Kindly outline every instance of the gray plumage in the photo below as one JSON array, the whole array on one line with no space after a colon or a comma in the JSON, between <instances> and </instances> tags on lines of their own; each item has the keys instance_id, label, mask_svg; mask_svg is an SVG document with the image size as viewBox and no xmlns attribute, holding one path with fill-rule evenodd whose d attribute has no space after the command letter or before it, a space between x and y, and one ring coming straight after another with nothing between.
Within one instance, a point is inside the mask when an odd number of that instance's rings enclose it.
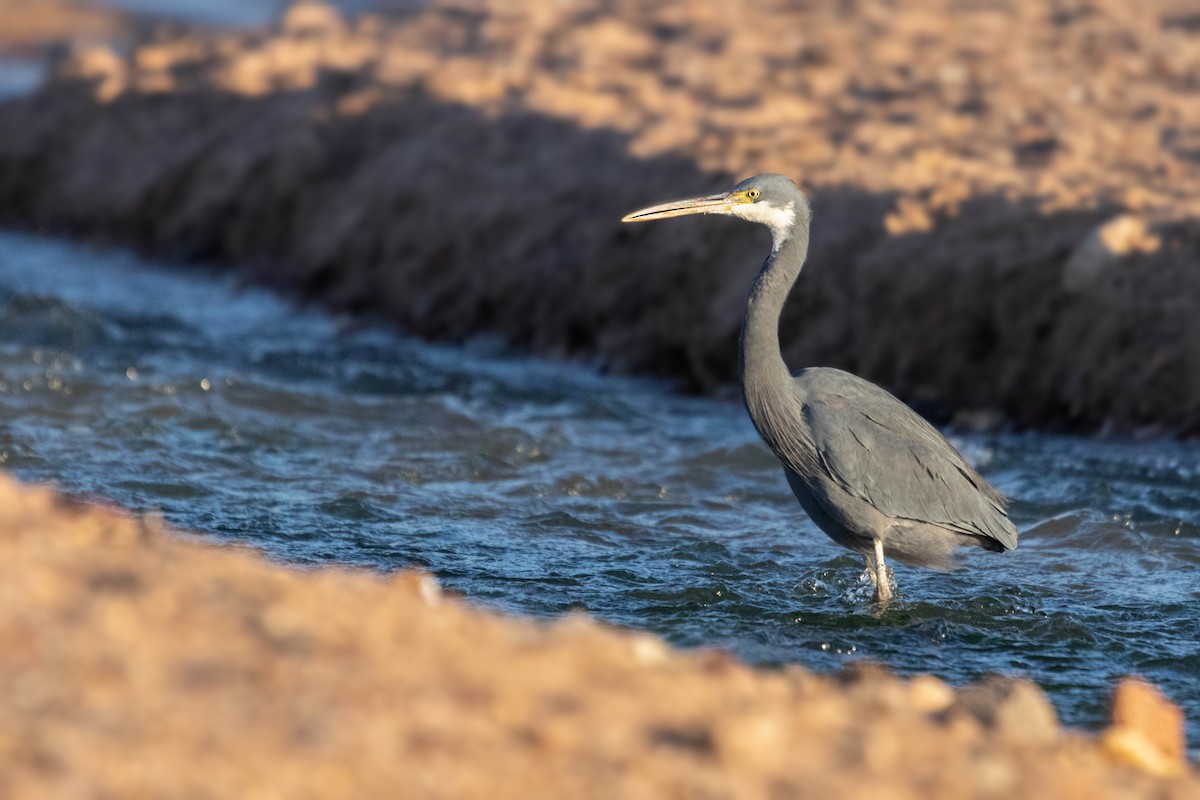
<instances>
[{"instance_id":1,"label":"gray plumage","mask_svg":"<svg viewBox=\"0 0 1200 800\"><path fill-rule=\"evenodd\" d=\"M806 197L788 177L767 174L746 180L727 193L663 204L626 215L625 222L701 213L725 214L765 224L772 230L773 248L751 289L741 340L740 368L746 408L759 434L782 463L791 489L812 520L833 540L864 555L881 603L891 599L885 560L888 555L908 564L952 570L959 546L978 546L995 553L1015 549L1019 535L1005 512L1005 498L979 475L934 427L885 390L847 372L830 368L808 368L791 375L782 357L777 330L783 306L807 256L811 214Z\"/></svg>"}]
</instances>

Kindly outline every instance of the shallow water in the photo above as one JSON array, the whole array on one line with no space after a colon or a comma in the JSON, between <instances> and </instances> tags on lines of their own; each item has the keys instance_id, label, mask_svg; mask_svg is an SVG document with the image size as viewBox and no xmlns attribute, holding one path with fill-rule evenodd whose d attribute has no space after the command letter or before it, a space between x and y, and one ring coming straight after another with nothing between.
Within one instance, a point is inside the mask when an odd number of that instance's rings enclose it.
<instances>
[{"instance_id":1,"label":"shallow water","mask_svg":"<svg viewBox=\"0 0 1200 800\"><path fill-rule=\"evenodd\" d=\"M39 60L33 57L10 54L0 51L0 101L32 92L42 83L47 71L45 65Z\"/></svg>"},{"instance_id":2,"label":"shallow water","mask_svg":"<svg viewBox=\"0 0 1200 800\"><path fill-rule=\"evenodd\" d=\"M189 23L228 26L259 26L268 24L276 19L288 0L101 0L100 4L116 11L139 15L146 15Z\"/></svg>"},{"instance_id":3,"label":"shallow water","mask_svg":"<svg viewBox=\"0 0 1200 800\"><path fill-rule=\"evenodd\" d=\"M264 26L276 22L291 0L100 0L100 4L117 11L187 23L228 27L232 26L251 27ZM329 4L348 14L367 11L387 10L398 11L415 9L424 4L424 0L330 0Z\"/></svg>"},{"instance_id":4,"label":"shallow water","mask_svg":"<svg viewBox=\"0 0 1200 800\"><path fill-rule=\"evenodd\" d=\"M232 279L146 267L131 257L12 234L0 234L0 465L23 478L161 513L175 525L261 546L277 559L304 564L339 562L390 568L420 564L476 602L543 617L578 609L622 625L656 631L677 644L728 648L758 663L798 662L825 671L861 657L883 661L904 672L929 671L959 682L989 671L1026 674L1043 684L1068 723L1096 726L1110 679L1133 671L1154 678L1189 714L1193 744L1200 733L1200 445L1165 442L1133 443L1027 435L966 436L954 440L987 476L1013 497L1012 515L1023 532L1020 549L1008 555L968 553L968 569L949 575L898 567L899 602L881 616L872 613L859 559L837 548L804 517L738 405L672 395L655 382L597 376L581 367L531 360L480 345L467 349L431 346L291 307L260 290L238 290Z\"/></svg>"}]
</instances>

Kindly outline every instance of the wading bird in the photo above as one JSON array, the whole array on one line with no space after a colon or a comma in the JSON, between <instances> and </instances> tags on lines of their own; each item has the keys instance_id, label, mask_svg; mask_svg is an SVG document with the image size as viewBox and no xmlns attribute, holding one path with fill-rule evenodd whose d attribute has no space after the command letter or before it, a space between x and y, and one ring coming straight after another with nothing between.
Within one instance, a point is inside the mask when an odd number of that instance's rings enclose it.
<instances>
[{"instance_id":1,"label":"wading bird","mask_svg":"<svg viewBox=\"0 0 1200 800\"><path fill-rule=\"evenodd\" d=\"M811 213L805 194L786 176L765 173L742 182L728 192L656 205L626 215L622 222L638 222L694 214L723 214L767 225L773 237L772 249L750 290L740 343L740 369L745 406L760 436L783 464L788 483L805 512L832 540L862 555L875 586L875 600L885 605L892 597L885 556L909 564L947 570L956 567L955 553L962 546L978 546L997 553L1015 549L1019 537L1005 510L1006 499L969 466L962 456L933 426L884 389L839 369L812 367L790 374L781 352L778 327L783 306L804 264L808 250Z\"/></svg>"}]
</instances>

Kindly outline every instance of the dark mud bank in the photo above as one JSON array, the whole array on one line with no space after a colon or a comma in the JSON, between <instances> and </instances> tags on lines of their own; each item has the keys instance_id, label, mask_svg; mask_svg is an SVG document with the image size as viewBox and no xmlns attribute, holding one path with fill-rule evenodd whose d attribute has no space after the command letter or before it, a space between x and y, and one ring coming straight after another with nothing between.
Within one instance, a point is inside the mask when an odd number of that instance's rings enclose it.
<instances>
[{"instance_id":1,"label":"dark mud bank","mask_svg":"<svg viewBox=\"0 0 1200 800\"><path fill-rule=\"evenodd\" d=\"M813 252L783 325L790 363L840 366L882 384L935 418L973 421L1006 418L1019 425L1197 434L1200 427L1200 235L1188 208L1172 205L1170 194L1119 195L1102 160L1091 199L1021 189L1051 156L1011 160L994 183L973 178L951 183L952 202L937 193L937 170L927 187L853 177L892 164L886 152L863 151L856 167L810 168L805 151L789 144L756 152L713 123L739 157L718 164L700 144L648 151L645 131L618 114L611 126L597 124L576 65L536 59L498 94L471 69L501 58L467 34L552 43L555 29L485 28L500 12L457 15L436 5L393 23L367 17L351 25L313 5L273 33L184 35L145 44L127 57L93 49L66 59L43 91L0 106L0 219L4 224L81 235L187 261L222 264L337 309L381 314L422 337L457 340L485 333L538 353L589 360L607 370L665 375L694 390L720 391L733 385L742 300L766 246L765 234L722 219L632 228L617 221L629 209L670 197L722 187L746 173L768 169L790 173L809 190L815 211ZM553 21L600 26L606 12L653 40L700 36L691 28L656 29L651 12L615 11L595 2L604 13ZM552 115L528 88L543 77L575 91ZM847 117L811 123L809 137L838 138ZM860 118L893 96L859 92ZM831 53L832 64L850 70L849 54ZM728 100L709 98L714 121ZM1062 184L1078 187L1077 163Z\"/></svg>"}]
</instances>

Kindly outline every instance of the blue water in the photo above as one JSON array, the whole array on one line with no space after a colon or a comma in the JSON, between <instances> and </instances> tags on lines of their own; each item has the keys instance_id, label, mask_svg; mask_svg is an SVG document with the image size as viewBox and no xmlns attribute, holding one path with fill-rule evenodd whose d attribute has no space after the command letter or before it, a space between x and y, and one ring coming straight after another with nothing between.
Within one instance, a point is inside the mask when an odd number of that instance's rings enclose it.
<instances>
[{"instance_id":1,"label":"blue water","mask_svg":"<svg viewBox=\"0 0 1200 800\"><path fill-rule=\"evenodd\" d=\"M25 94L34 90L42 81L46 72L45 67L35 59L11 55L0 52L0 101Z\"/></svg>"},{"instance_id":2,"label":"blue water","mask_svg":"<svg viewBox=\"0 0 1200 800\"><path fill-rule=\"evenodd\" d=\"M118 12L176 20L181 22L228 26L263 26L275 21L288 0L100 0L100 4Z\"/></svg>"},{"instance_id":3,"label":"blue water","mask_svg":"<svg viewBox=\"0 0 1200 800\"><path fill-rule=\"evenodd\" d=\"M796 662L824 671L867 657L904 672L929 671L959 683L991 671L1028 675L1046 687L1065 722L1098 726L1108 686L1117 675L1138 672L1158 682L1188 713L1192 743L1200 737L1200 445L1168 442L1117 442L1027 434L955 436L968 458L1013 499L1012 515L1023 532L1020 549L1010 554L969 553L965 570L949 575L898 567L899 601L881 616L871 609L859 559L835 546L805 518L738 405L673 395L657 382L601 377L581 367L522 358L486 342L465 349L432 346L288 304L226 278L147 267L130 256L0 233L0 466L26 479L160 513L177 526L259 546L276 559L299 564L354 563L389 569L419 564L475 602L540 617L581 609L620 625L654 631L679 645L722 647L763 665Z\"/></svg>"},{"instance_id":4,"label":"blue water","mask_svg":"<svg viewBox=\"0 0 1200 800\"><path fill-rule=\"evenodd\" d=\"M194 23L204 25L250 27L264 26L276 22L292 0L99 0L99 4L116 11L158 19L168 19L184 23ZM424 0L329 0L328 4L339 9L346 15L367 11L406 11L424 6Z\"/></svg>"}]
</instances>

